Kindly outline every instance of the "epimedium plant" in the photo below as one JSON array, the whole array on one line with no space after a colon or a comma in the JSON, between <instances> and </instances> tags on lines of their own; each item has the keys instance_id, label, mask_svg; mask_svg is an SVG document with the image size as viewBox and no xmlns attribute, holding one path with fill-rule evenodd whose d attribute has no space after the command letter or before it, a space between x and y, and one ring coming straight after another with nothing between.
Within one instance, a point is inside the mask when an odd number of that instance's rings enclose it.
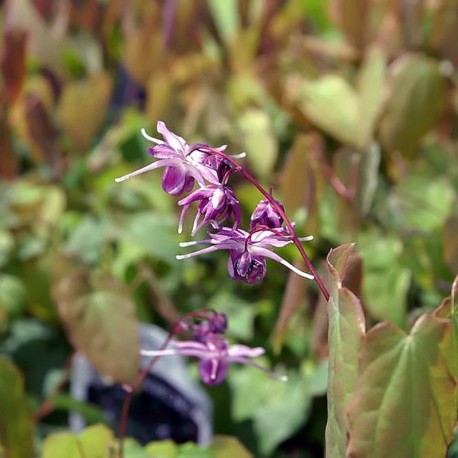
<instances>
[{"instance_id":1,"label":"epimedium plant","mask_svg":"<svg viewBox=\"0 0 458 458\"><path fill-rule=\"evenodd\" d=\"M224 152L226 147L212 148L208 145L199 143L189 146L184 139L169 131L163 122L158 122L157 128L165 140L158 140L142 134L157 145L147 151L159 161L115 180L120 182L153 169L165 167L161 184L165 192L177 196L191 192L177 203L183 207L178 230L182 232L185 213L193 202L198 204L192 235L206 223L210 226L209 238L201 241L180 243L182 247L204 244L211 246L187 255L177 255L178 260L222 250L228 250L228 273L231 278L251 284L262 280L266 275L266 258L271 258L303 277L315 281L328 305L329 332L328 419L326 430L326 457L403 456L443 456L449 446L456 423L457 365L458 349L457 322L458 278L454 282L450 298L444 301L436 311L419 316L408 333L386 321L368 330L360 299L344 285L345 273L351 263L352 245L344 245L332 250L327 259L329 292L300 243L311 238L298 238L282 204L260 185L235 159ZM222 336L226 330L227 320L223 314L198 312L194 316L204 321L191 325L193 340L172 342L172 348L153 351L142 349L142 355L153 357L149 369L159 357L180 354L197 357L200 361L200 377L203 382L213 384L220 383L226 375L229 363L235 362L259 367L250 358L263 355L264 349L229 344ZM229 176L239 172L260 191L263 197L251 216L249 233L241 228L239 202L228 183ZM295 243L312 274L304 273L270 250ZM184 320L171 334L190 329ZM123 411L122 426L128 413L129 396ZM135 383L137 388L146 374L145 369ZM405 404L415 405L415 411L406 409ZM232 220L232 226L222 226L227 219ZM200 188L192 191L196 181Z\"/></svg>"},{"instance_id":2,"label":"epimedium plant","mask_svg":"<svg viewBox=\"0 0 458 458\"><path fill-rule=\"evenodd\" d=\"M229 337L251 348L267 347L269 336L279 357L268 355L290 379L284 384L244 365L230 368L221 389L230 389L231 401L215 409L219 430L233 431L234 422L244 426L236 432L257 454L269 456L278 448L306 449L312 436L321 448L323 434L315 432L326 409L316 395L324 394L322 386L314 387L308 375L329 363L327 454L333 456L443 456L457 410L453 399L456 305L456 280L450 298L435 310L444 295L448 294L457 271L456 64L456 18L453 1L397 2L330 0L253 1L215 0L188 2L135 2L135 7L119 10L120 2L71 2L64 8L52 9L67 2L4 1L0 13L5 22L1 58L0 176L0 307L1 353L0 442L12 457L33 456L32 438L48 436L42 449L46 457L103 454L115 441L114 434L101 426L79 435L49 435L48 412L79 409L91 423L104 420L91 406L78 404L63 393L49 397L57 371L70 351L60 325L75 348L85 353L98 370L127 385L135 383L140 355L136 320L173 324L184 313L207 305L230 317ZM159 119L165 119L187 138L196 134L217 144L227 141L248 153L246 164L263 185L279 184L275 191L301 231L314 234L317 241L307 247L332 298L316 300L315 284L266 260L265 252L281 256L299 270L311 271L297 260L293 242L279 248L260 238L262 230L250 237L251 227L242 228L236 202L239 198L243 213L256 207L258 200L234 170L229 176L237 192L196 175L197 189L180 198L183 230L192 206L198 207L190 235L210 223L210 234L203 249L215 252L213 256L190 256L196 241L181 248L189 262L175 262L177 242L185 240L175 234L174 198L161 192L156 173L121 186L112 184L113 169L120 155L125 163L145 159L139 128ZM267 200L268 226L282 225L281 241L289 232ZM183 320L188 327L186 339L213 314ZM229 273L236 279L247 278L243 267L255 265L251 284L231 283ZM206 363L222 369L231 361L214 352ZM217 451L175 449L166 443L170 455L198 453L217 455ZM125 455L152 452L125 439ZM193 354L201 361L211 354L201 341ZM336 248L321 266L319 261L331 247L352 241L357 245ZM220 333L210 335L223 349L232 347ZM170 182L188 189L193 180L181 183L170 169ZM100 141L100 129L119 114ZM239 224L223 228L221 217ZM243 435L252 427L257 443ZM269 268L268 281L255 281ZM229 214L220 214L217 202L223 203ZM217 261L227 254L228 268ZM221 415L231 424L221 427ZM268 358L257 362L269 368ZM103 448L93 448L97 437ZM271 324L279 314L273 333Z\"/></svg>"}]
</instances>

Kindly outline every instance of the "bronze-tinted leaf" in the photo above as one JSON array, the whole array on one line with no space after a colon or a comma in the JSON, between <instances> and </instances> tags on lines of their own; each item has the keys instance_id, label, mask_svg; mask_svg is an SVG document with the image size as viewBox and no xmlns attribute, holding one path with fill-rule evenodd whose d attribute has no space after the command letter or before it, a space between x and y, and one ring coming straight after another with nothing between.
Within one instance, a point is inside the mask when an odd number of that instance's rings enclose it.
<instances>
[{"instance_id":1,"label":"bronze-tinted leaf","mask_svg":"<svg viewBox=\"0 0 458 458\"><path fill-rule=\"evenodd\" d=\"M12 105L21 91L26 72L25 59L25 48L27 35L25 31L20 29L15 29L10 27L5 29L3 35L3 51L0 64L3 75L4 93L9 105Z\"/></svg>"},{"instance_id":2,"label":"bronze-tinted leaf","mask_svg":"<svg viewBox=\"0 0 458 458\"><path fill-rule=\"evenodd\" d=\"M120 383L132 383L138 373L139 365L139 344L138 325L135 315L135 308L132 300L121 285L112 279L100 279L89 278L88 272L81 268L74 268L65 273L69 266L66 262L59 269L63 270L55 283L53 291L53 296L57 303L60 317L66 327L69 338L74 346L86 356L98 371Z\"/></svg>"},{"instance_id":3,"label":"bronze-tinted leaf","mask_svg":"<svg viewBox=\"0 0 458 458\"><path fill-rule=\"evenodd\" d=\"M339 25L348 41L354 46L361 50L364 47L368 39L367 35L370 30L370 24L368 20L369 13L371 10L373 2L372 0L333 0L329 3L331 11L331 15L336 23Z\"/></svg>"},{"instance_id":4,"label":"bronze-tinted leaf","mask_svg":"<svg viewBox=\"0 0 458 458\"><path fill-rule=\"evenodd\" d=\"M73 142L76 148L83 150L88 147L91 141L104 122L107 111L112 89L112 81L110 76L106 73L101 73L92 75L86 79L69 83L65 87L57 108L57 117L63 129Z\"/></svg>"},{"instance_id":5,"label":"bronze-tinted leaf","mask_svg":"<svg viewBox=\"0 0 458 458\"><path fill-rule=\"evenodd\" d=\"M289 152L280 176L280 188L282 200L289 215L294 215L295 211L302 207L306 207L307 215L306 226L308 231L313 234L319 232L318 205L323 191L324 181L320 166L319 160L323 146L322 138L317 134L301 135L296 136L292 147Z\"/></svg>"},{"instance_id":6,"label":"bronze-tinted leaf","mask_svg":"<svg viewBox=\"0 0 458 458\"><path fill-rule=\"evenodd\" d=\"M386 109L380 127L381 139L384 147L393 152L399 152L404 156L410 158L415 156L418 144L422 136L426 134L434 125L441 113L444 102L444 82L439 69L439 62L421 55L405 54L398 58L391 66L391 78Z\"/></svg>"},{"instance_id":7,"label":"bronze-tinted leaf","mask_svg":"<svg viewBox=\"0 0 458 458\"><path fill-rule=\"evenodd\" d=\"M348 426L348 420L346 414L348 403L353 393L359 368L359 359L362 346L362 341L365 334L365 320L359 299L349 290L341 285L350 257L352 245L343 245L330 252L327 261L330 278L330 299L328 303L329 329L328 333L329 349L328 396L328 419L326 429L326 456L330 458L344 456L347 444Z\"/></svg>"},{"instance_id":8,"label":"bronze-tinted leaf","mask_svg":"<svg viewBox=\"0 0 458 458\"><path fill-rule=\"evenodd\" d=\"M380 324L369 331L364 341L360 373L348 411L350 430L347 454L340 455L355 458L371 456L375 458L388 457L415 457L440 458L444 457L456 422L456 409L455 405L456 382L450 372L445 354L450 351L451 335L450 323L427 313L417 320L409 334L389 323Z\"/></svg>"}]
</instances>

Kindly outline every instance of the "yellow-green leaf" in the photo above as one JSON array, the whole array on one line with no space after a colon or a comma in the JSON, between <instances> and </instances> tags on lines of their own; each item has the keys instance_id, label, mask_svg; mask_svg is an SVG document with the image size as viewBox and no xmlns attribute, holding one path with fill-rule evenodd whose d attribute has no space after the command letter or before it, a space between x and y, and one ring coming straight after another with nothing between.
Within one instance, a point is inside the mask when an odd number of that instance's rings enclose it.
<instances>
[{"instance_id":1,"label":"yellow-green leaf","mask_svg":"<svg viewBox=\"0 0 458 458\"><path fill-rule=\"evenodd\" d=\"M0 452L3 448L7 458L31 458L33 455L33 430L32 415L28 408L24 393L24 384L23 377L15 366L10 362L5 359L0 357Z\"/></svg>"}]
</instances>

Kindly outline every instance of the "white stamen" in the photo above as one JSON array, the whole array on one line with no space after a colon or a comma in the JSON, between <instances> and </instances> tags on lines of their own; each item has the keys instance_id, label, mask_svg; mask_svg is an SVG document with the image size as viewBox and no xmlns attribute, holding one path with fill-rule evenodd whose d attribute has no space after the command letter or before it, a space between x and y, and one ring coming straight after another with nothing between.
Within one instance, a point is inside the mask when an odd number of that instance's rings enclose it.
<instances>
[{"instance_id":1,"label":"white stamen","mask_svg":"<svg viewBox=\"0 0 458 458\"><path fill-rule=\"evenodd\" d=\"M187 242L181 242L180 241L179 246L183 248L185 247L194 246L198 244L198 242L196 241L191 241Z\"/></svg>"},{"instance_id":2,"label":"white stamen","mask_svg":"<svg viewBox=\"0 0 458 458\"><path fill-rule=\"evenodd\" d=\"M144 167L121 177L115 178L116 183L122 182L133 177L154 169L157 168L156 162L154 162Z\"/></svg>"},{"instance_id":3,"label":"white stamen","mask_svg":"<svg viewBox=\"0 0 458 458\"><path fill-rule=\"evenodd\" d=\"M310 241L314 239L314 236L312 235L308 236L299 238L299 241Z\"/></svg>"},{"instance_id":4,"label":"white stamen","mask_svg":"<svg viewBox=\"0 0 458 458\"><path fill-rule=\"evenodd\" d=\"M141 128L141 133L143 137L149 141L159 144L164 144L165 142L163 141L150 136L150 134L149 136L144 128Z\"/></svg>"},{"instance_id":5,"label":"white stamen","mask_svg":"<svg viewBox=\"0 0 458 458\"><path fill-rule=\"evenodd\" d=\"M177 355L178 351L175 349L167 348L169 349L157 350L145 350L141 349L140 352L141 356L151 357L162 356Z\"/></svg>"},{"instance_id":6,"label":"white stamen","mask_svg":"<svg viewBox=\"0 0 458 458\"><path fill-rule=\"evenodd\" d=\"M313 280L314 278L314 276L310 274L304 272L300 270L293 265L288 262L282 258L281 257L281 261L279 261L281 264L288 268L295 273L300 276L307 279Z\"/></svg>"},{"instance_id":7,"label":"white stamen","mask_svg":"<svg viewBox=\"0 0 458 458\"><path fill-rule=\"evenodd\" d=\"M240 153L235 155L231 155L231 157L237 159L244 158L248 155L247 154L246 152L242 152Z\"/></svg>"}]
</instances>

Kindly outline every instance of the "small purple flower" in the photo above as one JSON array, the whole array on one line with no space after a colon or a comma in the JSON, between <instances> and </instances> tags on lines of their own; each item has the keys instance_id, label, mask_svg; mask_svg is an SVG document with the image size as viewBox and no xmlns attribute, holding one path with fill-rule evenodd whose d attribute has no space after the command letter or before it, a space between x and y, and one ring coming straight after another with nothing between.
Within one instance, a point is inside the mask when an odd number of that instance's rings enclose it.
<instances>
[{"instance_id":1,"label":"small purple flower","mask_svg":"<svg viewBox=\"0 0 458 458\"><path fill-rule=\"evenodd\" d=\"M227 321L224 314L214 313L207 322L203 322L194 326L194 331L193 340L179 341L172 341L169 347L162 350L141 350L141 355L149 357L158 357L176 355L192 356L200 359L199 368L199 373L201 380L205 383L215 385L220 383L225 379L230 363L239 363L249 365L257 368L280 380L286 380L286 377L270 371L264 367L257 364L250 359L263 355L266 351L260 347L253 348L243 345L230 345L226 339L222 336L226 329Z\"/></svg>"},{"instance_id":2,"label":"small purple flower","mask_svg":"<svg viewBox=\"0 0 458 458\"><path fill-rule=\"evenodd\" d=\"M254 229L257 227L264 227L268 228L277 229L281 228L283 222L283 218L275 207L270 203L268 199L264 198L259 203L255 209L251 217L250 225L250 229ZM275 200L279 207L284 211L284 207L279 200Z\"/></svg>"},{"instance_id":3,"label":"small purple flower","mask_svg":"<svg viewBox=\"0 0 458 458\"><path fill-rule=\"evenodd\" d=\"M241 229L215 226L217 232L213 233L209 233L209 239L180 243L181 247L193 246L203 244L209 244L210 246L189 254L176 256L177 260L185 259L203 254L210 253L219 250L229 250L228 269L229 275L234 279L244 281L248 283L254 283L264 278L266 271L265 258L270 258L283 265L302 277L313 280L313 276L298 269L277 254L271 251L271 248L276 248L283 247L293 242L290 236L274 230L255 230L248 233ZM313 237L306 237L299 240L304 241L308 241L313 239Z\"/></svg>"},{"instance_id":4,"label":"small purple flower","mask_svg":"<svg viewBox=\"0 0 458 458\"><path fill-rule=\"evenodd\" d=\"M172 195L180 195L191 190L196 180L200 186L204 186L208 183L219 184L218 171L205 164L211 151L217 151L221 152L225 150L226 146L222 146L212 150L208 145L200 144L196 144L189 146L183 138L170 131L162 121L158 121L157 126L157 130L165 140L161 140L148 136L143 128L142 135L149 141L156 143L155 147L149 148L148 152L159 161L157 161L131 173L116 179L115 182L121 182L132 177L160 167L165 167L162 182L162 186L164 191Z\"/></svg>"},{"instance_id":5,"label":"small purple flower","mask_svg":"<svg viewBox=\"0 0 458 458\"><path fill-rule=\"evenodd\" d=\"M240 224L241 214L240 205L234 193L228 186L222 185L215 185L211 184L196 190L178 202L178 205L183 206L179 222L178 232L181 234L184 217L191 204L195 202L199 202L198 208L191 233L192 236L204 225L210 222L219 220L220 223L228 218L233 218L236 227Z\"/></svg>"}]
</instances>

